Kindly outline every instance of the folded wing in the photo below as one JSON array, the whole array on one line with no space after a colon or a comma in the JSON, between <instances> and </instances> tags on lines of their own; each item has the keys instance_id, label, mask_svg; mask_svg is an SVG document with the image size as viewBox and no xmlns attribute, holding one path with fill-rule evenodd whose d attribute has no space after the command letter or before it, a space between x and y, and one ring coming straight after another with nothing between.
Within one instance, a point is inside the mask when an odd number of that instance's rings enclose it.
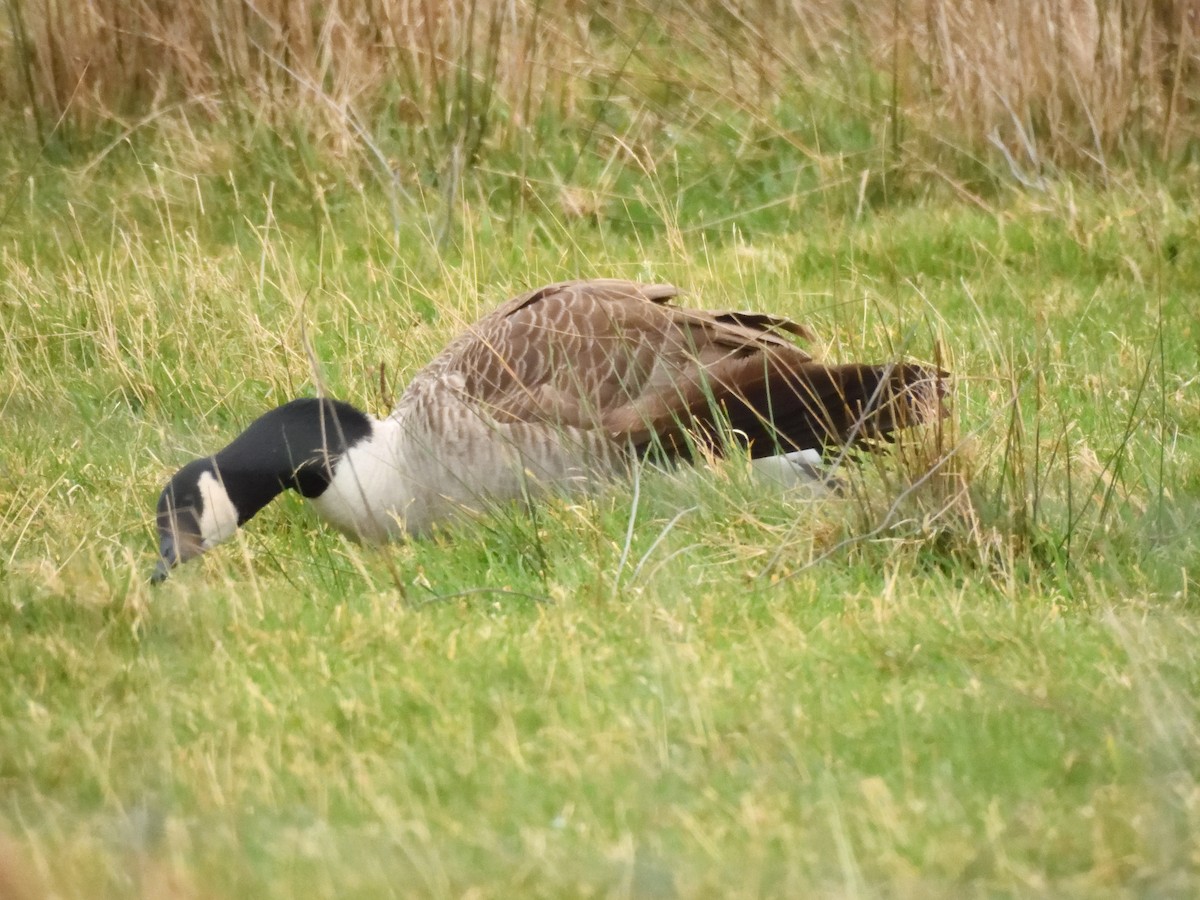
<instances>
[{"instance_id":1,"label":"folded wing","mask_svg":"<svg viewBox=\"0 0 1200 900\"><path fill-rule=\"evenodd\" d=\"M890 439L895 430L938 416L945 372L913 363L822 365L795 343L791 336L812 337L806 328L788 320L764 314L683 309L670 303L679 293L673 286L607 280L558 283L514 299L477 323L450 345L441 359L446 368L462 376L467 397L497 423L525 423L602 432L615 444L668 457L692 456L699 446L718 454L730 441L746 446L755 458L799 449L859 445Z\"/></svg>"}]
</instances>

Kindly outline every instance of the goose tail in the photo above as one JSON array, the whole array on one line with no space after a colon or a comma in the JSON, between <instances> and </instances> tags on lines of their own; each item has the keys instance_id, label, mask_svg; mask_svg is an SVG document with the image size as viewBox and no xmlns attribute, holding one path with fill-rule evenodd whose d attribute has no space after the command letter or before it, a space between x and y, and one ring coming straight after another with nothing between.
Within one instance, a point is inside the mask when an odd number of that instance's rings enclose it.
<instances>
[{"instance_id":1,"label":"goose tail","mask_svg":"<svg viewBox=\"0 0 1200 900\"><path fill-rule=\"evenodd\" d=\"M910 362L896 363L827 365L808 363L768 372L761 382L731 392L724 404L732 431L748 444L753 458L812 448L826 453L844 447L871 448L894 441L898 430L933 422L947 414L945 401L948 391L948 373L938 368Z\"/></svg>"}]
</instances>

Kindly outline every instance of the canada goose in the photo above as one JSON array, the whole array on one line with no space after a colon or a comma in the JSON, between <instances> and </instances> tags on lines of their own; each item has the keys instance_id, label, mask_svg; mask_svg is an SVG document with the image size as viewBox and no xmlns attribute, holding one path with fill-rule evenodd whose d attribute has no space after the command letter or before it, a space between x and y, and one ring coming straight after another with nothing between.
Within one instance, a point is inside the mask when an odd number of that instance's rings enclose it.
<instances>
[{"instance_id":1,"label":"canada goose","mask_svg":"<svg viewBox=\"0 0 1200 900\"><path fill-rule=\"evenodd\" d=\"M419 534L463 510L522 496L532 488L584 486L623 470L640 457L689 460L699 452L718 453L731 442L747 448L752 459L784 456L805 468L821 452L843 446L870 446L889 439L895 430L939 417L947 373L914 363L823 365L783 334L812 337L806 328L785 319L759 313L699 311L670 304L679 292L671 285L592 279L554 284L511 299L458 336L414 377L388 417L379 419L337 400L299 399L266 413L218 453L188 463L167 482L156 507L161 556L151 581L161 582L171 568L225 540L286 488L297 490L333 525L363 540L378 540L397 533Z\"/></svg>"}]
</instances>

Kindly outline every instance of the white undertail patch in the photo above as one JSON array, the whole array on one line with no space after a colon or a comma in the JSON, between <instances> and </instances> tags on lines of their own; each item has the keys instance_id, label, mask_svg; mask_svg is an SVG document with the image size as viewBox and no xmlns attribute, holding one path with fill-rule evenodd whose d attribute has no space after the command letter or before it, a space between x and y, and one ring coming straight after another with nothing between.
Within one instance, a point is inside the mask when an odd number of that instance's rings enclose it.
<instances>
[{"instance_id":1,"label":"white undertail patch","mask_svg":"<svg viewBox=\"0 0 1200 900\"><path fill-rule=\"evenodd\" d=\"M752 469L756 476L768 482L777 484L786 489L801 486L817 489L824 485L831 474L824 464L819 451L812 449L803 449L773 456L758 458L751 461Z\"/></svg>"}]
</instances>

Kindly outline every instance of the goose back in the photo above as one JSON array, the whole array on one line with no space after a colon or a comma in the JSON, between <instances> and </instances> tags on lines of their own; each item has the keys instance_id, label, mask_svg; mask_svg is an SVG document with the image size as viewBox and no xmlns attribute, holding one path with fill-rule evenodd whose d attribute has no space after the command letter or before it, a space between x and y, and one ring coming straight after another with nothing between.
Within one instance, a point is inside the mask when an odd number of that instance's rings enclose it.
<instances>
[{"instance_id":1,"label":"goose back","mask_svg":"<svg viewBox=\"0 0 1200 900\"><path fill-rule=\"evenodd\" d=\"M489 429L513 425L524 439L543 428L552 440L583 441L594 455L602 445L670 456L693 456L698 446L718 452L729 437L748 447L753 457L882 437L922 416L911 413L912 399L896 399L931 373L920 366L828 366L817 363L792 337L813 338L807 328L786 319L765 314L687 309L670 303L680 294L675 286L614 280L560 282L514 298L464 331L414 381L399 408L436 385L444 392L452 384L461 403L447 407L487 422Z\"/></svg>"}]
</instances>

